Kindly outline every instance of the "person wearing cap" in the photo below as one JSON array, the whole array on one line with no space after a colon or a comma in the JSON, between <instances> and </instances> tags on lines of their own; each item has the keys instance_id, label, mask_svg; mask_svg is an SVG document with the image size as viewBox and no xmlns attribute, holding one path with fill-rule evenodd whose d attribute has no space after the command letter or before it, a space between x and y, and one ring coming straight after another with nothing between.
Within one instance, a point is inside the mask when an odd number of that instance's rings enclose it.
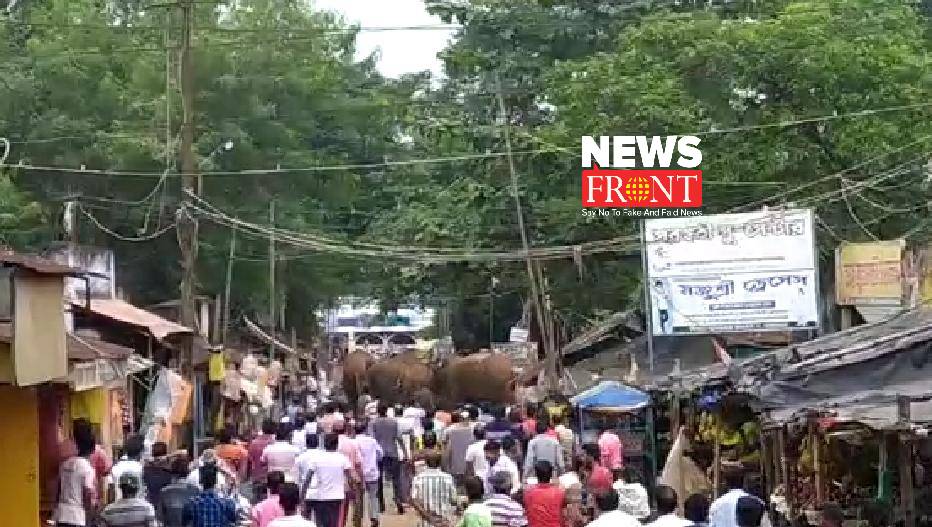
<instances>
[{"instance_id":1,"label":"person wearing cap","mask_svg":"<svg viewBox=\"0 0 932 527\"><path fill-rule=\"evenodd\" d=\"M104 508L100 515L100 519L104 527L156 527L156 517L154 507L146 500L138 496L141 487L140 478L134 473L124 473L118 478L117 485L120 491L120 498Z\"/></svg>"},{"instance_id":2,"label":"person wearing cap","mask_svg":"<svg viewBox=\"0 0 932 527\"><path fill-rule=\"evenodd\" d=\"M513 474L506 471L493 472L489 479L493 494L483 502L491 511L493 527L527 527L528 521L524 507L518 502L512 498L510 494L517 483L513 481Z\"/></svg>"}]
</instances>

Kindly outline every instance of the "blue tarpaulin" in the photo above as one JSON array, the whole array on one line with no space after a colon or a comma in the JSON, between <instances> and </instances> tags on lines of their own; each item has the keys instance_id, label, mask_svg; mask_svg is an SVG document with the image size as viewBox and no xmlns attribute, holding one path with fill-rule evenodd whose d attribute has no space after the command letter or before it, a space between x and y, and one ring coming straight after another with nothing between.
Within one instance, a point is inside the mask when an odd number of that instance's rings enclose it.
<instances>
[{"instance_id":1,"label":"blue tarpaulin","mask_svg":"<svg viewBox=\"0 0 932 527\"><path fill-rule=\"evenodd\" d=\"M646 407L649 403L649 395L639 390L616 381L604 381L589 389L584 391L570 399L573 405L583 409L592 410L631 411Z\"/></svg>"}]
</instances>

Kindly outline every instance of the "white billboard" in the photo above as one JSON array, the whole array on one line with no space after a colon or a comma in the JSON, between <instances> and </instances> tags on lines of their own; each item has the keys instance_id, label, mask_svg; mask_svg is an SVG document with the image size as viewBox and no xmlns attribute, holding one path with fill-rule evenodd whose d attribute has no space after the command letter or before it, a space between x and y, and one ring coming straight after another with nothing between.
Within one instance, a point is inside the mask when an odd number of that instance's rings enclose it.
<instances>
[{"instance_id":1,"label":"white billboard","mask_svg":"<svg viewBox=\"0 0 932 527\"><path fill-rule=\"evenodd\" d=\"M818 327L818 290L812 210L784 210L696 217L645 220L645 250L652 316L652 334L662 336L753 331L809 329Z\"/></svg>"}]
</instances>

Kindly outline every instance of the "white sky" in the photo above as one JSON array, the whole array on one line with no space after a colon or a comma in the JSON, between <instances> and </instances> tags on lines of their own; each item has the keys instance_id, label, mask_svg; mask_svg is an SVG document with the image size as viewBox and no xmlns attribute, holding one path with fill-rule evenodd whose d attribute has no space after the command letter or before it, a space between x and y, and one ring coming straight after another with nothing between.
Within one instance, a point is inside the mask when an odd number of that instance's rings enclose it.
<instances>
[{"instance_id":1,"label":"white sky","mask_svg":"<svg viewBox=\"0 0 932 527\"><path fill-rule=\"evenodd\" d=\"M453 31L439 30L413 30L411 31L389 31L361 32L357 40L358 56L363 57L378 49L382 52L377 68L385 76L396 77L402 74L421 71L429 69L436 75L442 74L442 65L435 55L445 47ZM357 23L363 27L381 27L418 26L442 24L442 20L427 13L422 0L312 0L317 9L336 11L343 15L348 23Z\"/></svg>"}]
</instances>

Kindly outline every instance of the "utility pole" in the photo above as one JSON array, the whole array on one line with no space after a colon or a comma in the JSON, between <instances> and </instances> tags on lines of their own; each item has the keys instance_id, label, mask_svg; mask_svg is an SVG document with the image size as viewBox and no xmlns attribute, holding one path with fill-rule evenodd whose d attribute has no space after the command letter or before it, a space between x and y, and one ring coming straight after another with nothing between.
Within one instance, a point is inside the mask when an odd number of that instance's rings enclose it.
<instances>
[{"instance_id":1,"label":"utility pole","mask_svg":"<svg viewBox=\"0 0 932 527\"><path fill-rule=\"evenodd\" d=\"M275 280L276 268L275 239L274 232L270 230L269 241L269 313L270 335L275 337L276 323L276 293ZM271 229L275 229L275 200L271 199L269 206L269 221ZM269 365L274 359L274 354L275 348L274 344L270 342L269 347Z\"/></svg>"},{"instance_id":2,"label":"utility pole","mask_svg":"<svg viewBox=\"0 0 932 527\"><path fill-rule=\"evenodd\" d=\"M232 281L232 273L235 256L236 234L237 230L233 229L231 235L225 285L223 310L222 343L225 347L227 343L227 334L230 323L230 301Z\"/></svg>"},{"instance_id":3,"label":"utility pole","mask_svg":"<svg viewBox=\"0 0 932 527\"><path fill-rule=\"evenodd\" d=\"M192 45L192 35L194 28L194 0L180 0L183 24L181 46L181 83L183 114L180 148L182 197L183 201L177 224L181 257L182 280L180 290L181 297L180 312L182 324L196 330L195 287L196 280L195 271L198 249L198 226L196 217L192 213L192 196L197 192L199 185L194 151L195 133L194 114L195 90ZM183 367L191 367L193 342L188 341L182 361Z\"/></svg>"},{"instance_id":4,"label":"utility pole","mask_svg":"<svg viewBox=\"0 0 932 527\"><path fill-rule=\"evenodd\" d=\"M490 351L492 348L492 344L494 341L494 300L495 284L495 280L494 276L490 278L489 295L489 345Z\"/></svg>"},{"instance_id":5,"label":"utility pole","mask_svg":"<svg viewBox=\"0 0 932 527\"><path fill-rule=\"evenodd\" d=\"M544 347L546 360L545 364L548 389L556 390L558 386L555 351L551 345L547 324L544 319L541 301L540 291L534 269L534 264L530 252L530 246L524 222L516 169L513 158L510 131L510 124L501 89L500 79L496 76L497 98L500 116L503 120L502 127L505 143L512 190L519 230L522 242L532 299Z\"/></svg>"}]
</instances>

